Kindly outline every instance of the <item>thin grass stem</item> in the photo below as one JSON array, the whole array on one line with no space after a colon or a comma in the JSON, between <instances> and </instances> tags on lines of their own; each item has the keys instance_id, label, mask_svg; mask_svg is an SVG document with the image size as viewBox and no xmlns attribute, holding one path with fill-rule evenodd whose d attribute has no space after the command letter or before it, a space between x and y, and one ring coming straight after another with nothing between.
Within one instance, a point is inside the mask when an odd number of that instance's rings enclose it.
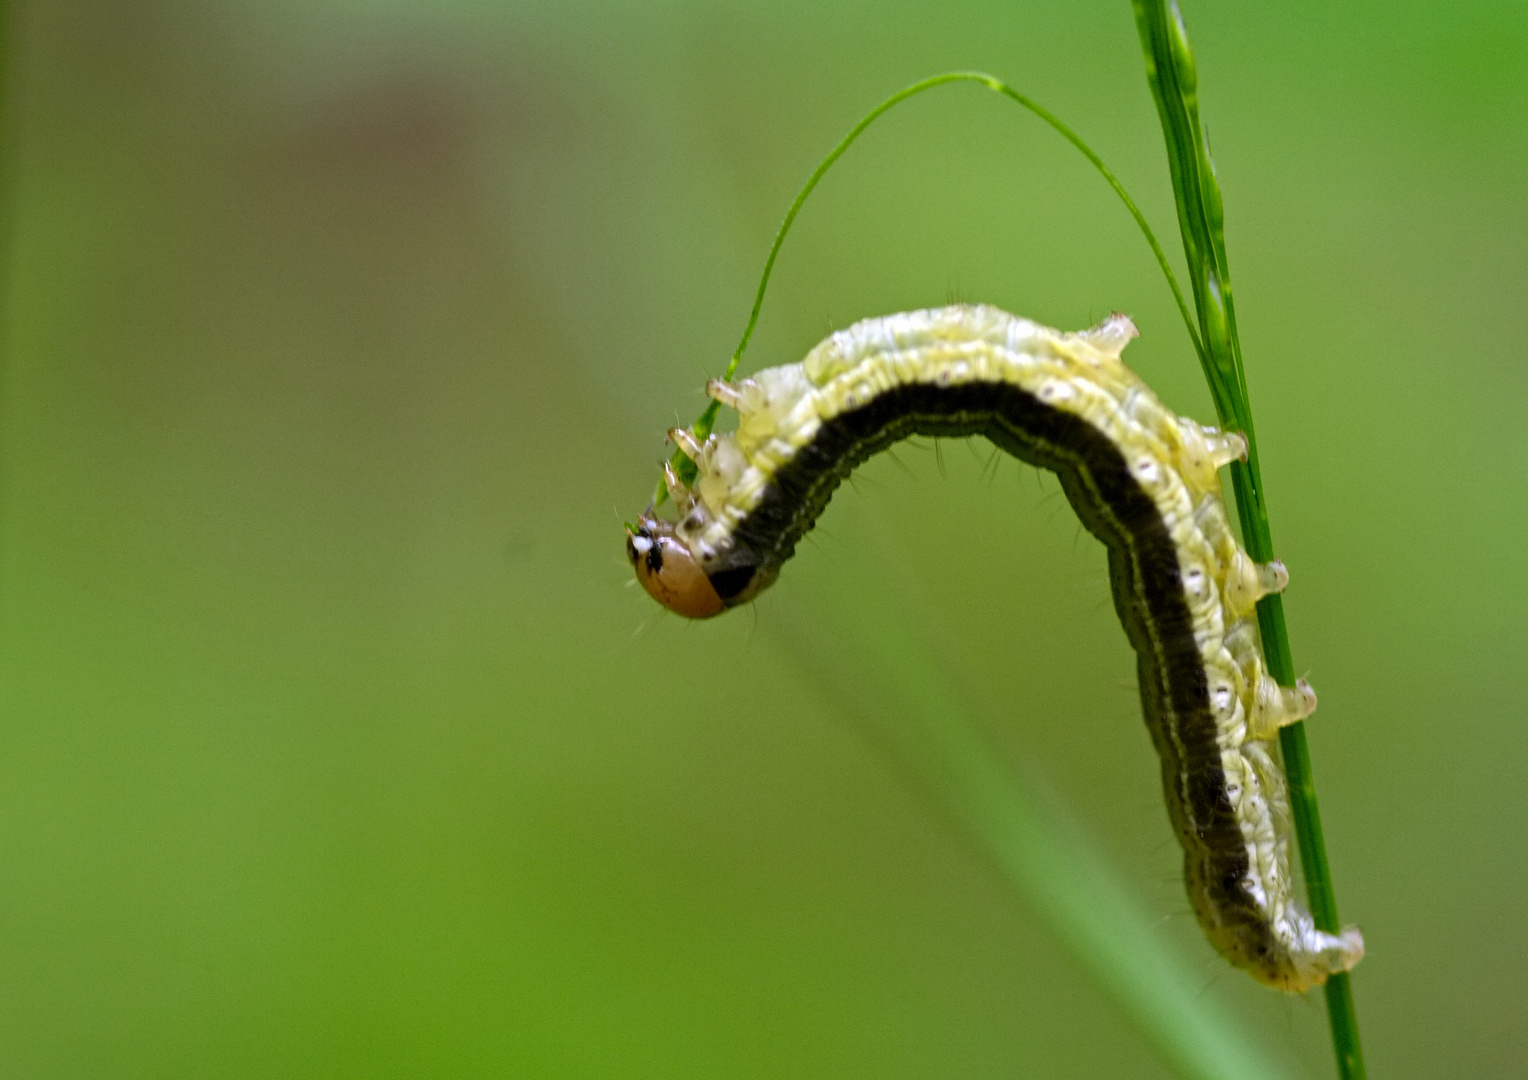
<instances>
[{"instance_id":1,"label":"thin grass stem","mask_svg":"<svg viewBox=\"0 0 1528 1080\"><path fill-rule=\"evenodd\" d=\"M807 198L831 167L875 120L901 102L937 87L957 83L975 83L1008 98L1037 116L1078 150L1104 178L1128 210L1151 249L1172 292L1193 344L1202 361L1206 354L1190 310L1167 257L1137 204L1097 153L1065 123L1029 97L988 73L971 71L955 71L932 76L905 87L871 109L817 165L788 208L766 258L747 323L722 377L730 380L735 373L758 322L772 272L785 239ZM703 441L713 431L719 407L713 400L691 428L697 439ZM683 482L692 482L696 474L696 466L678 449L671 456L671 463ZM654 493L653 504L662 505L667 493L661 480Z\"/></svg>"},{"instance_id":2,"label":"thin grass stem","mask_svg":"<svg viewBox=\"0 0 1528 1080\"><path fill-rule=\"evenodd\" d=\"M1182 238L1204 346L1200 356L1222 426L1245 434L1250 449L1245 463L1232 463L1231 476L1244 542L1250 556L1261 563L1273 559L1274 551L1239 340L1224 235L1223 205L1206 134L1200 120L1197 97L1197 71L1186 28L1176 0L1133 0L1149 83L1162 123ZM1340 926L1303 722L1282 728L1280 740L1310 907L1318 928L1335 933ZM1366 1075L1350 978L1343 972L1327 979L1325 992L1339 1075L1345 1080L1362 1080ZM1296 677L1280 595L1271 595L1258 603L1258 620L1270 674L1283 685L1293 685Z\"/></svg>"}]
</instances>

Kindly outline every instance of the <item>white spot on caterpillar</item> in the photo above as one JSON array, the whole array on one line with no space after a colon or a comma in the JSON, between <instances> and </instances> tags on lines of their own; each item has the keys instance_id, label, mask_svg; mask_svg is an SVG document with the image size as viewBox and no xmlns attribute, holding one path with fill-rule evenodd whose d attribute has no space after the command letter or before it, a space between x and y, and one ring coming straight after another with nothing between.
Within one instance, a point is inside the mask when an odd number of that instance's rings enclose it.
<instances>
[{"instance_id":1,"label":"white spot on caterpillar","mask_svg":"<svg viewBox=\"0 0 1528 1080\"><path fill-rule=\"evenodd\" d=\"M1182 571L1182 580L1185 592L1191 602L1191 606L1196 606L1204 601L1211 593L1211 588L1209 579L1202 565L1193 564Z\"/></svg>"},{"instance_id":2,"label":"white spot on caterpillar","mask_svg":"<svg viewBox=\"0 0 1528 1080\"><path fill-rule=\"evenodd\" d=\"M1217 681L1211 685L1209 694L1212 711L1217 717L1224 716L1230 716L1239 702L1235 692L1235 687L1227 681Z\"/></svg>"},{"instance_id":3,"label":"white spot on caterpillar","mask_svg":"<svg viewBox=\"0 0 1528 1080\"><path fill-rule=\"evenodd\" d=\"M1159 487L1163 481L1163 468L1161 463L1153 457L1144 455L1138 457L1132 462L1131 469L1133 474L1142 487L1150 491Z\"/></svg>"}]
</instances>

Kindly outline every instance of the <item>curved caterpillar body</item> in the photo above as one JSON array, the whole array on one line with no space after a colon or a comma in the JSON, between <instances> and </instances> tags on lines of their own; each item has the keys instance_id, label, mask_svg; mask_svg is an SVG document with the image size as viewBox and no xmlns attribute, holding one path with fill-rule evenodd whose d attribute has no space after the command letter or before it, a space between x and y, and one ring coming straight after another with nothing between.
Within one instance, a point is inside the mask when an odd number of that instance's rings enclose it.
<instances>
[{"instance_id":1,"label":"curved caterpillar body","mask_svg":"<svg viewBox=\"0 0 1528 1080\"><path fill-rule=\"evenodd\" d=\"M984 436L1025 462L1054 471L1086 527L1107 546L1116 608L1136 652L1144 715L1160 757L1168 812L1185 854L1186 885L1197 916L1212 944L1235 965L1281 991L1302 992L1361 960L1364 945L1356 927L1335 935L1321 931L1293 896L1287 786L1272 740L1280 727L1309 715L1316 699L1307 683L1283 689L1267 675L1252 615L1256 600L1288 582L1282 564L1253 564L1231 532L1216 469L1247 452L1244 438L1208 428L1173 413L1119 359L1136 328L1120 314L1087 331L1065 334L986 306L955 306L862 321L822 342L800 363L767 369L735 385L712 381L707 393L739 413L737 431L698 442L685 430L670 434L699 468L690 488L666 468L667 483L682 516L677 525L645 515L627 538L627 554L648 593L682 615L704 618L750 600L771 583L844 478L864 459L908 435Z\"/></svg>"}]
</instances>

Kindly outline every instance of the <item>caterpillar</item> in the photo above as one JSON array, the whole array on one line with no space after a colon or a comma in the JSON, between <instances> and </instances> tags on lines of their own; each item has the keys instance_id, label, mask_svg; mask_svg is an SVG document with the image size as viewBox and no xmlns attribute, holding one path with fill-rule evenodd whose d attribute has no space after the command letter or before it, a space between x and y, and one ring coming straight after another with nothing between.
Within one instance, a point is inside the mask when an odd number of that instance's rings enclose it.
<instances>
[{"instance_id":1,"label":"caterpillar","mask_svg":"<svg viewBox=\"0 0 1528 1080\"><path fill-rule=\"evenodd\" d=\"M680 428L668 434L698 471L688 486L668 463L664 480L681 517L674 523L645 512L627 531L626 554L645 590L667 608L691 618L707 618L750 601L771 584L840 484L866 458L908 436L983 436L1024 462L1055 472L1085 527L1106 545L1115 607L1137 655L1141 707L1160 760L1168 814L1184 852L1185 886L1206 937L1231 963L1278 990L1300 993L1357 964L1365 949L1357 927L1324 933L1295 898L1289 858L1291 823L1286 780L1273 741L1280 727L1310 715L1317 701L1307 682L1283 688L1267 674L1253 613L1258 598L1284 589L1289 577L1282 563L1254 564L1232 535L1217 469L1247 454L1246 439L1176 415L1120 360L1137 330L1118 313L1089 330L1065 334L989 306L960 305L864 320L824 340L801 362L764 370L735 384L712 379L706 394L738 414L736 431L700 439Z\"/></svg>"}]
</instances>

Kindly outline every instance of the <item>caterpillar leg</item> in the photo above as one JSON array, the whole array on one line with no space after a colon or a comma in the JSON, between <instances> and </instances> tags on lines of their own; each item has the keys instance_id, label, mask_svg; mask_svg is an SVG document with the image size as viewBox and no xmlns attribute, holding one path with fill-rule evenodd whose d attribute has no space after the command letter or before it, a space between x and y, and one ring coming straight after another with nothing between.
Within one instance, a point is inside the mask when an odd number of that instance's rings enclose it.
<instances>
[{"instance_id":1,"label":"caterpillar leg","mask_svg":"<svg viewBox=\"0 0 1528 1080\"><path fill-rule=\"evenodd\" d=\"M663 465L663 477L666 490L681 514L687 514L692 507L694 499L693 493L684 483L678 475L671 462L665 461Z\"/></svg>"},{"instance_id":2,"label":"caterpillar leg","mask_svg":"<svg viewBox=\"0 0 1528 1080\"><path fill-rule=\"evenodd\" d=\"M1118 312L1114 313L1092 328L1079 332L1077 336L1086 340L1101 352L1113 357L1119 357L1126 345L1133 339L1139 336L1139 331L1128 316Z\"/></svg>"},{"instance_id":3,"label":"caterpillar leg","mask_svg":"<svg viewBox=\"0 0 1528 1080\"><path fill-rule=\"evenodd\" d=\"M1255 740L1272 739L1280 728L1302 720L1313 713L1317 704L1316 694L1308 682L1302 679L1292 688L1282 686L1261 670L1259 665L1253 696L1253 703L1248 718L1248 737Z\"/></svg>"},{"instance_id":4,"label":"caterpillar leg","mask_svg":"<svg viewBox=\"0 0 1528 1080\"><path fill-rule=\"evenodd\" d=\"M706 383L705 392L708 397L736 411L740 409L742 396L738 388L729 383L722 380L712 378Z\"/></svg>"},{"instance_id":5,"label":"caterpillar leg","mask_svg":"<svg viewBox=\"0 0 1528 1080\"><path fill-rule=\"evenodd\" d=\"M1178 467L1185 480L1200 492L1213 492L1218 503L1220 497L1219 469L1233 461L1245 460L1248 450L1248 443L1244 435L1198 424L1181 416L1177 421L1180 443L1178 450Z\"/></svg>"},{"instance_id":6,"label":"caterpillar leg","mask_svg":"<svg viewBox=\"0 0 1528 1080\"><path fill-rule=\"evenodd\" d=\"M1241 673L1240 691L1247 703L1247 738L1251 740L1266 740L1275 737L1280 728L1304 719L1314 712L1317 704L1316 694L1307 681L1301 679L1292 687L1281 686L1267 672L1262 655L1257 647L1256 626L1251 620L1244 619L1233 626L1226 634L1225 645Z\"/></svg>"},{"instance_id":7,"label":"caterpillar leg","mask_svg":"<svg viewBox=\"0 0 1528 1080\"><path fill-rule=\"evenodd\" d=\"M1238 432L1225 432L1212 428L1205 428L1204 433L1210 456L1217 469L1236 461L1245 461L1249 451L1249 445L1245 435Z\"/></svg>"},{"instance_id":8,"label":"caterpillar leg","mask_svg":"<svg viewBox=\"0 0 1528 1080\"><path fill-rule=\"evenodd\" d=\"M1245 552L1238 548L1228 569L1223 600L1233 617L1240 618L1252 613L1258 600L1265 596L1281 592L1288 586L1289 574L1283 562L1277 559L1265 564L1255 563Z\"/></svg>"},{"instance_id":9,"label":"caterpillar leg","mask_svg":"<svg viewBox=\"0 0 1528 1080\"><path fill-rule=\"evenodd\" d=\"M1316 928L1309 914L1299 910L1292 921L1296 923L1290 948L1290 956L1295 977L1286 989L1300 992L1323 984L1330 975L1351 970L1365 955L1365 946L1361 932L1357 926L1346 927L1338 934L1327 933Z\"/></svg>"},{"instance_id":10,"label":"caterpillar leg","mask_svg":"<svg viewBox=\"0 0 1528 1080\"><path fill-rule=\"evenodd\" d=\"M673 428L668 431L667 436L668 440L672 442L692 461L698 461L701 453L701 445L687 428Z\"/></svg>"}]
</instances>

